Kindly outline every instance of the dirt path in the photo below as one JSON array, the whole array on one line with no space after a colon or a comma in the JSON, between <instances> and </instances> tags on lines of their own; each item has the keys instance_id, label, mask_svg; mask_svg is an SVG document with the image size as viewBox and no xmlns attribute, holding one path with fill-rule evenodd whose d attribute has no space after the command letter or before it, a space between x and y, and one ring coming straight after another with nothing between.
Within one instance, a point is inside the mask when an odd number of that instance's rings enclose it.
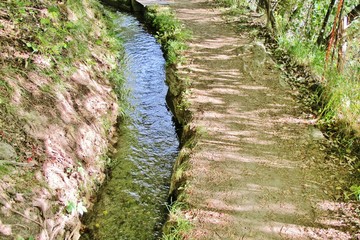
<instances>
[{"instance_id":1,"label":"dirt path","mask_svg":"<svg viewBox=\"0 0 360 240\"><path fill-rule=\"evenodd\" d=\"M178 0L172 6L177 16L193 33L190 50L186 53L189 63L181 68L181 73L192 81L190 101L194 117L193 124L203 129L206 133L200 140L190 160L190 178L187 194L189 203L192 208L188 214L195 226L190 238L201 239L350 239L354 236L342 229L348 228L331 212L338 210L339 204L332 201L325 186L331 185L340 180L341 169L336 169L340 176L333 176L330 168L325 166L326 155L321 151L322 134L313 126L314 120L302 112L301 107L291 96L291 90L281 78L281 74L260 43L255 42L249 34L249 29L239 33L234 30L234 26L225 23L219 10L211 7L210 3L205 0Z\"/></svg>"}]
</instances>

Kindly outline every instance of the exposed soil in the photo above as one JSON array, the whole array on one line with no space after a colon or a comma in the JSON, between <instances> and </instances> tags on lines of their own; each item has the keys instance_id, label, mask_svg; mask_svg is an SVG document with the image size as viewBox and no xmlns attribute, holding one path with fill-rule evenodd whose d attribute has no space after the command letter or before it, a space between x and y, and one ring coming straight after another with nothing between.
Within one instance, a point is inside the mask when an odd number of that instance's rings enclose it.
<instances>
[{"instance_id":1,"label":"exposed soil","mask_svg":"<svg viewBox=\"0 0 360 240\"><path fill-rule=\"evenodd\" d=\"M190 48L186 53L187 63L180 67L179 73L193 82L190 88L191 93L188 100L193 117L191 125L200 128L205 132L199 140L190 158L186 198L191 208L184 214L195 226L187 238L194 239L359 239L359 221L355 212L356 205L340 201L341 190L349 174L349 169L333 156L327 154L328 141L315 126L316 117L307 111L293 96L297 94L289 85L262 43L263 39L257 39L251 34L254 22L259 20L250 13L240 29L238 25L225 22L221 11L205 0L180 0L171 5L177 16L193 33Z\"/></svg>"},{"instance_id":2,"label":"exposed soil","mask_svg":"<svg viewBox=\"0 0 360 240\"><path fill-rule=\"evenodd\" d=\"M101 46L95 46L90 40L86 42L92 54L88 59L72 59L71 66L72 70L67 73L57 66L58 60L31 51L24 43L25 36L29 35L19 22L26 22L30 26L38 28L39 18L46 16L49 2L35 5L36 7L24 7L22 13L23 19L18 22L11 18L11 1L0 4L0 174L0 239L78 239L81 226L79 210L91 207L90 196L105 177L104 170L107 150L114 132L113 124L117 121L118 111L117 98L108 79L104 75L115 67L115 57ZM104 23L94 18L94 10L89 7L87 11L87 20L96 22L92 28L99 33ZM76 15L63 11L65 21L77 21L70 18ZM59 78L55 79L44 73L52 71ZM71 202L74 208L68 208Z\"/></svg>"}]
</instances>

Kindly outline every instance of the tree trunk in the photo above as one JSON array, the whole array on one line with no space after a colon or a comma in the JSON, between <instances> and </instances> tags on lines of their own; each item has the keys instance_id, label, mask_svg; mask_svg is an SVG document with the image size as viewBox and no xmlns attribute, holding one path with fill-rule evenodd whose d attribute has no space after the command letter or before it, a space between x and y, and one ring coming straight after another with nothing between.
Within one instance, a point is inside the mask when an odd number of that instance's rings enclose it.
<instances>
[{"instance_id":1,"label":"tree trunk","mask_svg":"<svg viewBox=\"0 0 360 240\"><path fill-rule=\"evenodd\" d=\"M336 0L331 0L331 1L326 14L324 20L318 37L316 42L318 46L319 45L324 44L324 35L327 24L332 11L334 5Z\"/></svg>"},{"instance_id":2,"label":"tree trunk","mask_svg":"<svg viewBox=\"0 0 360 240\"><path fill-rule=\"evenodd\" d=\"M340 14L341 16L341 11L343 7L344 3L344 0L340 0L338 6L336 15L334 21L333 27L331 33L330 38L327 49L326 54L325 61L325 65L324 69L326 70L328 62L330 55L332 47L333 49L334 38L335 40L335 35L337 35L338 27L337 28Z\"/></svg>"},{"instance_id":3,"label":"tree trunk","mask_svg":"<svg viewBox=\"0 0 360 240\"><path fill-rule=\"evenodd\" d=\"M303 34L305 30L305 32L307 37L310 35L308 31L307 30L307 26L309 22L309 21L311 18L315 3L316 0L313 0L307 14L306 20L303 28ZM304 34L303 35L304 37Z\"/></svg>"},{"instance_id":4,"label":"tree trunk","mask_svg":"<svg viewBox=\"0 0 360 240\"><path fill-rule=\"evenodd\" d=\"M275 18L273 12L271 8L271 0L259 0L258 2L258 6L263 9L265 10L267 18L267 23L266 25L268 29L269 27L270 29L269 24L271 24L271 28L274 33L275 31L276 33L276 23Z\"/></svg>"},{"instance_id":5,"label":"tree trunk","mask_svg":"<svg viewBox=\"0 0 360 240\"><path fill-rule=\"evenodd\" d=\"M333 45L333 51L331 60L332 62L334 61L334 57L336 53L336 48L339 48L339 42L341 41L342 35L342 18L343 8L344 4L342 4L340 11L337 17L338 18L338 22L336 30L335 37Z\"/></svg>"},{"instance_id":6,"label":"tree trunk","mask_svg":"<svg viewBox=\"0 0 360 240\"><path fill-rule=\"evenodd\" d=\"M347 14L348 22L347 20L348 25L347 23L348 27L356 18L360 16L360 4L359 4L348 13ZM323 43L324 45L329 43L331 36L331 31L326 37L325 39L324 37Z\"/></svg>"},{"instance_id":7,"label":"tree trunk","mask_svg":"<svg viewBox=\"0 0 360 240\"><path fill-rule=\"evenodd\" d=\"M271 25L274 33L278 32L277 31L276 21L274 15L274 9L275 9L277 4L276 3L273 10L271 7L270 0L268 1L269 5L269 7L270 13L269 11Z\"/></svg>"},{"instance_id":8,"label":"tree trunk","mask_svg":"<svg viewBox=\"0 0 360 240\"><path fill-rule=\"evenodd\" d=\"M338 59L337 68L339 72L342 72L344 68L345 57L347 45L346 40L346 36L345 32L348 24L348 19L346 15L343 20L342 22L341 20L341 27L339 31L340 31L340 38L338 50Z\"/></svg>"}]
</instances>

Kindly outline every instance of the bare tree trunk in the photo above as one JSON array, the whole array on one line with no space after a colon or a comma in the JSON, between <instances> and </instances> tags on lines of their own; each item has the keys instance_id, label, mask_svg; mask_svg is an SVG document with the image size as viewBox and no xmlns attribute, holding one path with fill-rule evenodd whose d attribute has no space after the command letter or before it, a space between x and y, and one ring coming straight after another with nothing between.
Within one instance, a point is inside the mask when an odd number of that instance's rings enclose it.
<instances>
[{"instance_id":1,"label":"bare tree trunk","mask_svg":"<svg viewBox=\"0 0 360 240\"><path fill-rule=\"evenodd\" d=\"M347 46L346 40L346 36L345 32L348 25L348 19L346 15L343 20L342 22L341 20L340 34L340 38L338 50L338 57L337 68L339 72L342 72L344 68L345 57Z\"/></svg>"},{"instance_id":2,"label":"bare tree trunk","mask_svg":"<svg viewBox=\"0 0 360 240\"><path fill-rule=\"evenodd\" d=\"M267 21L266 26L267 28L272 30L274 32L276 32L276 23L275 18L273 12L271 8L271 0L258 0L258 6L263 9L264 9L267 17ZM270 24L271 24L271 28L270 29Z\"/></svg>"},{"instance_id":3,"label":"bare tree trunk","mask_svg":"<svg viewBox=\"0 0 360 240\"><path fill-rule=\"evenodd\" d=\"M326 54L325 61L325 65L324 70L328 69L327 68L328 61L330 56L331 50L333 48L334 38L335 40L335 35L337 35L337 27L340 14L344 4L344 0L340 0L338 4L337 12L335 17L333 27L331 33L330 38L327 49Z\"/></svg>"},{"instance_id":4,"label":"bare tree trunk","mask_svg":"<svg viewBox=\"0 0 360 240\"><path fill-rule=\"evenodd\" d=\"M333 48L331 61L332 61L333 63L336 52L336 49L339 48L339 42L341 41L342 33L341 29L342 27L342 23L341 19L342 19L343 8L344 4L342 4L339 15L338 16L338 21L337 26L338 24L336 31L335 38L333 46L334 46Z\"/></svg>"},{"instance_id":5,"label":"bare tree trunk","mask_svg":"<svg viewBox=\"0 0 360 240\"><path fill-rule=\"evenodd\" d=\"M305 29L306 35L307 36L309 35L307 30L307 26L310 19L311 18L315 3L316 0L313 0L311 5L308 11L308 12L305 23L303 29L304 31Z\"/></svg>"},{"instance_id":6,"label":"bare tree trunk","mask_svg":"<svg viewBox=\"0 0 360 240\"><path fill-rule=\"evenodd\" d=\"M324 44L324 35L326 27L334 5L336 0L331 0L331 1L326 14L324 20L318 37L316 42L318 46L319 45Z\"/></svg>"},{"instance_id":7,"label":"bare tree trunk","mask_svg":"<svg viewBox=\"0 0 360 240\"><path fill-rule=\"evenodd\" d=\"M268 0L269 13L269 17L272 28L274 33L278 32L277 31L276 20L274 16L274 11L277 5L277 1L276 4L275 2L274 9L272 9L271 4L271 0Z\"/></svg>"},{"instance_id":8,"label":"bare tree trunk","mask_svg":"<svg viewBox=\"0 0 360 240\"><path fill-rule=\"evenodd\" d=\"M348 13L347 12L348 24L349 26L356 18L360 16L360 4L359 4ZM324 40L324 44L326 43L328 44L330 40L331 36L331 31Z\"/></svg>"}]
</instances>

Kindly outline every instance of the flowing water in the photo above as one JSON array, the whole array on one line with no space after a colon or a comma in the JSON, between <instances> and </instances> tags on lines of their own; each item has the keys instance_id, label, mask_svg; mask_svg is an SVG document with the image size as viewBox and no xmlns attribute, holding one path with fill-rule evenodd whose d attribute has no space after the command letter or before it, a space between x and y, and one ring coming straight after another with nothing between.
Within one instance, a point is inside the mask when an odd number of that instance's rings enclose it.
<instances>
[{"instance_id":1,"label":"flowing water","mask_svg":"<svg viewBox=\"0 0 360 240\"><path fill-rule=\"evenodd\" d=\"M161 235L161 229L166 213L166 203L172 166L177 154L179 145L171 115L166 106L165 98L167 90L165 83L165 61L159 45L151 34L146 32L138 21L132 16L119 13L116 21L119 31L119 37L124 41L125 56L123 69L126 69L124 73L130 93L128 100L134 108L128 113L131 119L121 126L120 132L118 152L114 158L114 166L111 173L111 178L104 186L99 195L99 199L92 212L84 222L89 228L88 232L82 236L83 239L104 240L114 239L119 240L124 239L145 240L158 239Z\"/></svg>"}]
</instances>

